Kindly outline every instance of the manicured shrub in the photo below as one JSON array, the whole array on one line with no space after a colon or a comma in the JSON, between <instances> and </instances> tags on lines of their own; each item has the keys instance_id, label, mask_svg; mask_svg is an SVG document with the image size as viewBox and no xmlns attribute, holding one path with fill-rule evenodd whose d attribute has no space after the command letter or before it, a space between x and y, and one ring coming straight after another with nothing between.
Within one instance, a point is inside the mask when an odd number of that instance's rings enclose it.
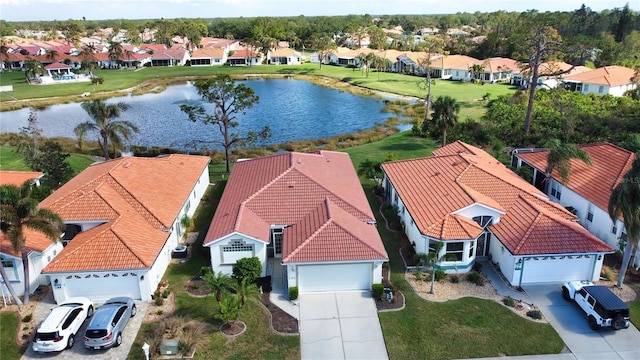
<instances>
[{"instance_id":1,"label":"manicured shrub","mask_svg":"<svg viewBox=\"0 0 640 360\"><path fill-rule=\"evenodd\" d=\"M162 298L166 299L167 298L168 298L170 291L168 289L164 289L166 290L163 290L161 294Z\"/></svg>"},{"instance_id":2,"label":"manicured shrub","mask_svg":"<svg viewBox=\"0 0 640 360\"><path fill-rule=\"evenodd\" d=\"M440 269L436 269L435 272L435 279L436 281L440 281L446 278L446 273L445 271Z\"/></svg>"},{"instance_id":3,"label":"manicured shrub","mask_svg":"<svg viewBox=\"0 0 640 360\"><path fill-rule=\"evenodd\" d=\"M378 299L381 298L384 292L384 285L382 284L373 284L372 287L372 294L374 299Z\"/></svg>"},{"instance_id":4,"label":"manicured shrub","mask_svg":"<svg viewBox=\"0 0 640 360\"><path fill-rule=\"evenodd\" d=\"M30 322L33 316L33 314L28 314L22 318L22 322Z\"/></svg>"},{"instance_id":5,"label":"manicured shrub","mask_svg":"<svg viewBox=\"0 0 640 360\"><path fill-rule=\"evenodd\" d=\"M258 257L253 257L249 258L244 258L240 259L233 265L232 270L232 277L238 281L238 282L242 282L244 280L251 283L255 281L261 275L262 271L262 265Z\"/></svg>"},{"instance_id":6,"label":"manicured shrub","mask_svg":"<svg viewBox=\"0 0 640 360\"><path fill-rule=\"evenodd\" d=\"M164 313L163 309L157 309L156 312L157 315L162 315Z\"/></svg>"},{"instance_id":7,"label":"manicured shrub","mask_svg":"<svg viewBox=\"0 0 640 360\"><path fill-rule=\"evenodd\" d=\"M413 273L414 276L416 280L420 281L421 279L422 281L423 274L420 270L416 268L416 269Z\"/></svg>"},{"instance_id":8,"label":"manicured shrub","mask_svg":"<svg viewBox=\"0 0 640 360\"><path fill-rule=\"evenodd\" d=\"M542 313L538 310L531 310L527 312L526 315L534 319L538 320L542 319Z\"/></svg>"},{"instance_id":9,"label":"manicured shrub","mask_svg":"<svg viewBox=\"0 0 640 360\"><path fill-rule=\"evenodd\" d=\"M458 275L456 275L454 274L449 277L450 282L453 283L459 283L459 279Z\"/></svg>"},{"instance_id":10,"label":"manicured shrub","mask_svg":"<svg viewBox=\"0 0 640 360\"><path fill-rule=\"evenodd\" d=\"M511 298L507 297L506 297L502 299L503 304L510 307L514 307L515 305L515 300Z\"/></svg>"},{"instance_id":11,"label":"manicured shrub","mask_svg":"<svg viewBox=\"0 0 640 360\"><path fill-rule=\"evenodd\" d=\"M480 286L484 285L484 281L482 277L478 272L472 271L467 276L467 280L479 286Z\"/></svg>"},{"instance_id":12,"label":"manicured shrub","mask_svg":"<svg viewBox=\"0 0 640 360\"><path fill-rule=\"evenodd\" d=\"M201 276L204 278L205 275L213 272L211 267L209 266L202 266L201 269Z\"/></svg>"},{"instance_id":13,"label":"manicured shrub","mask_svg":"<svg viewBox=\"0 0 640 360\"><path fill-rule=\"evenodd\" d=\"M161 292L158 290L156 290L153 295L154 300L154 304L157 306L162 306L164 301L164 299L162 296Z\"/></svg>"},{"instance_id":14,"label":"manicured shrub","mask_svg":"<svg viewBox=\"0 0 640 360\"><path fill-rule=\"evenodd\" d=\"M298 297L298 287L294 286L293 287L289 287L289 299L292 300L296 300Z\"/></svg>"}]
</instances>

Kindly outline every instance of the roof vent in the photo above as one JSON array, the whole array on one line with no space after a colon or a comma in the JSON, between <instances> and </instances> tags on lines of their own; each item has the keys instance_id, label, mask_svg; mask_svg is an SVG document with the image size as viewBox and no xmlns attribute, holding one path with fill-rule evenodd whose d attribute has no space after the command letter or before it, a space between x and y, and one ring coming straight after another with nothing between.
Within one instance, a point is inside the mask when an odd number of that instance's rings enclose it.
<instances>
[{"instance_id":1,"label":"roof vent","mask_svg":"<svg viewBox=\"0 0 640 360\"><path fill-rule=\"evenodd\" d=\"M438 176L442 174L439 172L435 172L435 174L434 172L432 176L435 176L433 177Z\"/></svg>"},{"instance_id":2,"label":"roof vent","mask_svg":"<svg viewBox=\"0 0 640 360\"><path fill-rule=\"evenodd\" d=\"M376 221L374 220L367 220L366 223L370 225L375 225L376 223Z\"/></svg>"},{"instance_id":3,"label":"roof vent","mask_svg":"<svg viewBox=\"0 0 640 360\"><path fill-rule=\"evenodd\" d=\"M127 162L124 164L124 168L129 168L132 164L131 162Z\"/></svg>"}]
</instances>

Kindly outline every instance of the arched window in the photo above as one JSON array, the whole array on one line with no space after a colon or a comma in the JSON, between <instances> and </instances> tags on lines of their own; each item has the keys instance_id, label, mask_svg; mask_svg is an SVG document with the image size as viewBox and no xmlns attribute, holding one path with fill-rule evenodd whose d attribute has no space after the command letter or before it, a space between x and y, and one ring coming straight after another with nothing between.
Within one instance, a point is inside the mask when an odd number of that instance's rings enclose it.
<instances>
[{"instance_id":1,"label":"arched window","mask_svg":"<svg viewBox=\"0 0 640 360\"><path fill-rule=\"evenodd\" d=\"M493 217L492 216L488 216L484 215L486 216L477 216L472 218L474 221L478 223L481 227L485 228L489 225L491 225Z\"/></svg>"}]
</instances>

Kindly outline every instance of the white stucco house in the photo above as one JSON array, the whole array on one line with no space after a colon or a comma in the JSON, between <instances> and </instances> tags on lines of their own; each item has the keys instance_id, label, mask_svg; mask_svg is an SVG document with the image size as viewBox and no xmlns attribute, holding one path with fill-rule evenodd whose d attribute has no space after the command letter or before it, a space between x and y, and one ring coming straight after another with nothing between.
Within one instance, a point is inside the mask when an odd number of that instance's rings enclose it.
<instances>
[{"instance_id":1,"label":"white stucco house","mask_svg":"<svg viewBox=\"0 0 640 360\"><path fill-rule=\"evenodd\" d=\"M129 296L135 299L150 300L170 262L172 250L179 244L184 231L179 224L184 216L192 217L209 184L208 157L173 154L154 158L126 157L95 164L90 166L41 202L40 206L55 210L63 219L67 227L61 242L47 251L52 254L43 253L40 278L46 277L52 286L54 298L58 302L76 296L85 296L98 303L114 296Z\"/></svg>"},{"instance_id":2,"label":"white stucco house","mask_svg":"<svg viewBox=\"0 0 640 360\"><path fill-rule=\"evenodd\" d=\"M280 48L275 50L268 53L268 64L277 65L298 65L302 64L303 60L303 56L295 50L288 48Z\"/></svg>"},{"instance_id":3,"label":"white stucco house","mask_svg":"<svg viewBox=\"0 0 640 360\"><path fill-rule=\"evenodd\" d=\"M417 253L426 253L435 249L437 242L445 242L441 255L444 259L435 266L449 273L463 273L469 271L477 260L490 260L512 286L539 283L553 283L574 280L599 280L604 254L613 252L613 248L594 236L576 222L577 218L561 206L549 200L544 194L521 178L483 150L461 142L455 142L433 152L432 157L391 162L382 165L385 176L383 183L386 196L397 211L406 233Z\"/></svg>"},{"instance_id":4,"label":"white stucco house","mask_svg":"<svg viewBox=\"0 0 640 360\"><path fill-rule=\"evenodd\" d=\"M212 271L231 274L233 265L237 260L247 257L259 257L265 277L268 258L272 257L283 267L286 274L283 278L286 287L297 286L300 293L351 290L371 290L373 284L382 283L382 265L388 257L376 227L375 220L348 154L339 152L322 151L315 153L285 153L259 158L240 161L233 168L208 232L204 240L204 246L210 249Z\"/></svg>"},{"instance_id":5,"label":"white stucco house","mask_svg":"<svg viewBox=\"0 0 640 360\"><path fill-rule=\"evenodd\" d=\"M224 65L227 61L227 57L228 53L225 49L213 47L208 47L204 48L199 48L193 51L190 60L190 66L219 66Z\"/></svg>"},{"instance_id":6,"label":"white stucco house","mask_svg":"<svg viewBox=\"0 0 640 360\"><path fill-rule=\"evenodd\" d=\"M549 198L565 207L573 208L581 224L594 235L618 251L620 239L627 239L624 223L622 217L612 221L608 213L608 202L613 189L630 169L636 157L634 153L609 143L584 144L579 147L589 154L592 162L590 166L579 160L572 160L570 177L568 183L563 183L557 171L553 171L549 186ZM533 175L532 183L545 192L545 171L547 164L548 149L515 149L512 153L512 166L516 168L525 166L531 168ZM633 258L631 264L636 267L640 267L640 253L637 252Z\"/></svg>"},{"instance_id":7,"label":"white stucco house","mask_svg":"<svg viewBox=\"0 0 640 360\"><path fill-rule=\"evenodd\" d=\"M569 76L563 77L564 87L572 91L578 91L584 94L596 94L601 96L606 94L614 96L623 96L627 91L636 89L637 85L632 79L637 75L634 69L621 66L607 66Z\"/></svg>"}]
</instances>

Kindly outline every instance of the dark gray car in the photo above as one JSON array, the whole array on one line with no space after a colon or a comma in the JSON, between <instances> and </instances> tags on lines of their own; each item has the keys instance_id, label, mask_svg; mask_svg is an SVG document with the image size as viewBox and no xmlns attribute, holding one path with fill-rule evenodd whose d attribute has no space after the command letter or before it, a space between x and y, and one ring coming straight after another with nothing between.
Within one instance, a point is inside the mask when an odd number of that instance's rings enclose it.
<instances>
[{"instance_id":1,"label":"dark gray car","mask_svg":"<svg viewBox=\"0 0 640 360\"><path fill-rule=\"evenodd\" d=\"M101 349L121 345L122 341L122 333L130 318L136 315L137 310L133 299L126 297L116 297L109 300L95 311L94 315L85 332L84 343L86 348L95 349Z\"/></svg>"}]
</instances>

